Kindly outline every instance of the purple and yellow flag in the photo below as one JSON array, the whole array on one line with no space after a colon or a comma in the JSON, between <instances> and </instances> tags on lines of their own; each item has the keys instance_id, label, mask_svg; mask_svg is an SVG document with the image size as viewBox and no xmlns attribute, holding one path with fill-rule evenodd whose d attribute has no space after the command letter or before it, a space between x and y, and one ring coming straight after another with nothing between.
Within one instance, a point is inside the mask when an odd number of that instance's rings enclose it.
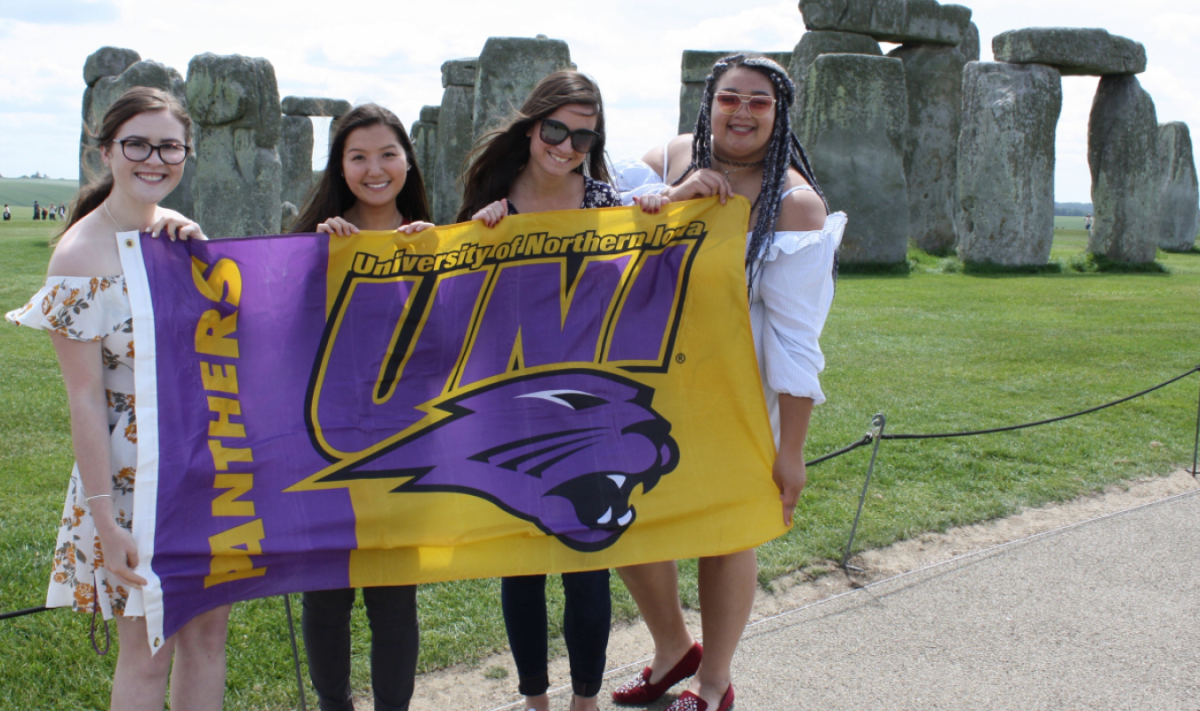
<instances>
[{"instance_id":1,"label":"purple and yellow flag","mask_svg":"<svg viewBox=\"0 0 1200 711\"><path fill-rule=\"evenodd\" d=\"M299 235L176 243L128 234L118 236L135 317L139 450L134 533L140 549L151 644L156 649L192 616L221 604L287 592L581 570L730 552L759 544L783 533L778 493L770 477L774 451L750 331L743 269L748 203L739 197L722 207L715 199L668 205L658 216L623 207L510 216L493 230L472 222L415 233L364 233L351 238Z\"/></svg>"}]
</instances>

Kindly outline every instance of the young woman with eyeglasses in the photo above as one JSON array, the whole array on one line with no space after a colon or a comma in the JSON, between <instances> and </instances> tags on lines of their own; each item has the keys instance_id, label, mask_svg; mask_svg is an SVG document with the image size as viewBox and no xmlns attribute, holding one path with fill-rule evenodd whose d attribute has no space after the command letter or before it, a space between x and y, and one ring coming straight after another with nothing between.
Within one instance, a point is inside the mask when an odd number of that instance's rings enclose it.
<instances>
[{"instance_id":1,"label":"young woman with eyeglasses","mask_svg":"<svg viewBox=\"0 0 1200 711\"><path fill-rule=\"evenodd\" d=\"M803 453L812 407L825 401L817 378L825 363L817 342L832 302L836 272L836 255L847 220L843 212L830 215L805 153L790 128L788 115L795 89L783 68L767 58L733 55L716 62L709 77L694 133L677 137L638 161L618 164L618 181L628 198L652 213L668 201L739 194L752 202L745 261L752 329L762 383L777 447L772 477L780 490L783 523L789 526L806 478ZM651 703L679 681L694 676L690 686L667 711L724 711L733 705L734 694L730 671L732 657L751 613L757 582L757 556L752 549L699 560L699 590L704 646L697 644L687 629L679 602L676 564L669 562L627 567L619 571L634 598L656 643L652 664L613 693L615 702L642 705Z\"/></svg>"},{"instance_id":2,"label":"young woman with eyeglasses","mask_svg":"<svg viewBox=\"0 0 1200 711\"><path fill-rule=\"evenodd\" d=\"M464 177L465 195L457 220L481 220L491 228L509 214L619 206L622 199L611 185L606 163L603 104L597 84L577 71L559 71L544 78L503 128L483 138L472 153L473 160ZM565 603L563 631L569 657L573 692L571 707L577 711L598 709L597 698L602 683L611 618L609 570L562 574ZM544 575L503 578L502 583L502 606L511 647L519 674L519 691L525 698L525 709L548 710L547 618Z\"/></svg>"},{"instance_id":3,"label":"young woman with eyeglasses","mask_svg":"<svg viewBox=\"0 0 1200 711\"><path fill-rule=\"evenodd\" d=\"M310 193L292 231L298 233L320 232L343 237L364 231L398 231L410 234L432 227L422 174L417 164L412 143L401 121L389 110L373 103L357 106L338 120L324 173ZM416 585L363 587L363 599L371 632L371 671L374 706L379 711L406 711L413 695L419 644ZM303 599L302 628L311 679L322 711L349 711L353 709L351 683L351 615L356 595L353 588L304 592Z\"/></svg>"},{"instance_id":4,"label":"young woman with eyeglasses","mask_svg":"<svg viewBox=\"0 0 1200 711\"><path fill-rule=\"evenodd\" d=\"M162 709L169 676L172 709L221 709L224 695L226 630L230 606L220 606L191 619L151 657L145 624L138 549L132 534L134 491L137 460L132 319L115 234L135 230L166 234L172 239L204 238L198 226L177 213L158 206L180 182L191 139L191 119L176 98L160 90L138 86L121 95L105 115L95 142L108 172L99 183L82 189L49 263L47 281L27 305L5 315L9 322L49 331L61 368L70 406L72 443L76 460L57 540L46 607L66 607L116 620L120 649L112 686L111 709Z\"/></svg>"}]
</instances>

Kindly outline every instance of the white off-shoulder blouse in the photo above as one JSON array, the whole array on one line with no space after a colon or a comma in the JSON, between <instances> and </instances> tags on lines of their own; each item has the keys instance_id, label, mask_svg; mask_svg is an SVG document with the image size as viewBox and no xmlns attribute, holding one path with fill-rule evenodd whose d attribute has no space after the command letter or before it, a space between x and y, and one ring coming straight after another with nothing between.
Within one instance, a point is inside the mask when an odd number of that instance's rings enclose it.
<instances>
[{"instance_id":1,"label":"white off-shoulder blouse","mask_svg":"<svg viewBox=\"0 0 1200 711\"><path fill-rule=\"evenodd\" d=\"M780 431L778 396L782 394L810 398L818 405L826 401L818 378L826 363L818 342L833 300L834 290L833 264L847 221L845 213L838 212L828 216L822 229L810 231L779 231L761 258L761 267L750 289L750 317L759 370L774 436L778 446ZM625 205L631 205L633 197L661 192L667 187L663 177L642 161L624 160L615 164L616 184ZM798 190L812 190L806 185L789 190L784 196Z\"/></svg>"}]
</instances>

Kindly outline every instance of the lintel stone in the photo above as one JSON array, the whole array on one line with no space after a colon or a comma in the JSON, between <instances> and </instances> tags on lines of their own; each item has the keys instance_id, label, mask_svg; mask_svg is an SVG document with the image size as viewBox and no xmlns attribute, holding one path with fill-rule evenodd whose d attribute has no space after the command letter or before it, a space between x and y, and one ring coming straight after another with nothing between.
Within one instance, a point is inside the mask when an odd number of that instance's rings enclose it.
<instances>
[{"instance_id":1,"label":"lintel stone","mask_svg":"<svg viewBox=\"0 0 1200 711\"><path fill-rule=\"evenodd\" d=\"M1143 45L1127 38L1113 35L1102 28L1052 28L1019 29L1002 33L993 38L992 45L996 61L1019 64L1042 64L1057 67L1062 75L1092 75L1137 74L1146 70L1146 53Z\"/></svg>"},{"instance_id":2,"label":"lintel stone","mask_svg":"<svg viewBox=\"0 0 1200 711\"><path fill-rule=\"evenodd\" d=\"M807 29L858 33L868 35L878 40L899 43L919 43L958 46L966 38L972 13L968 7L950 4L943 5L933 0L800 0L799 5Z\"/></svg>"},{"instance_id":3,"label":"lintel stone","mask_svg":"<svg viewBox=\"0 0 1200 711\"><path fill-rule=\"evenodd\" d=\"M323 117L331 117L336 118L344 115L350 111L351 105L349 101L339 99L311 97L287 96L281 102L282 114L292 116Z\"/></svg>"}]
</instances>

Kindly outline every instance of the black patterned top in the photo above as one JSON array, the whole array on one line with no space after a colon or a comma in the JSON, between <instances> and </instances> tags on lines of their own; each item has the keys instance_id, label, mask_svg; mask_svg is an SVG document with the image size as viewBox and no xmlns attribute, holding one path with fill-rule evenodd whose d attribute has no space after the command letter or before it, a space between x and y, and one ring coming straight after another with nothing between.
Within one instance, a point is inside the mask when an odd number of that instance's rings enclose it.
<instances>
[{"instance_id":1,"label":"black patterned top","mask_svg":"<svg viewBox=\"0 0 1200 711\"><path fill-rule=\"evenodd\" d=\"M585 209L609 207L617 207L622 205L621 196L614 187L606 183L595 180L586 175L583 176L585 183L585 195L580 209ZM508 199L508 215L520 214L512 201Z\"/></svg>"}]
</instances>

